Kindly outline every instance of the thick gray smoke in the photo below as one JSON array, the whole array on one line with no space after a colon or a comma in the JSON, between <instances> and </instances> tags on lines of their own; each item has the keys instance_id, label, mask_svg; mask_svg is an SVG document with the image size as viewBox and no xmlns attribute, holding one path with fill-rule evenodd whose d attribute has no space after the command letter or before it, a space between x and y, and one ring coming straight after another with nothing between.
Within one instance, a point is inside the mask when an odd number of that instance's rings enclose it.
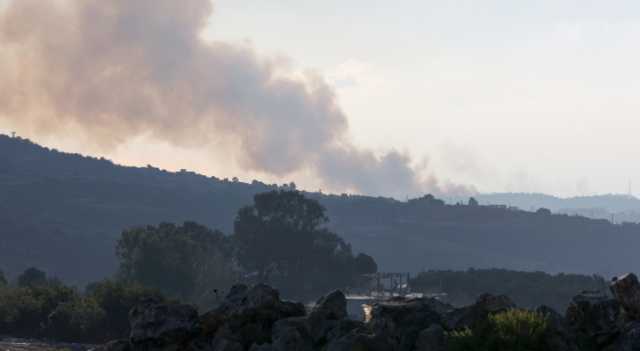
<instances>
[{"instance_id":1,"label":"thick gray smoke","mask_svg":"<svg viewBox=\"0 0 640 351\"><path fill-rule=\"evenodd\" d=\"M399 196L429 191L444 192L436 180L422 181L411 166L409 157L394 151L381 158L369 151L357 148L349 140L347 119L337 104L335 94L322 79L310 75L302 79L294 79L281 74L287 70L279 62L260 58L250 49L220 42L205 42L199 37L212 12L211 0L12 0L0 16L0 118L10 118L14 124L34 132L55 134L70 129L79 130L102 147L115 147L137 136L145 135L183 147L206 148L224 141L233 147L240 164L247 169L279 176L310 169L330 188Z\"/></svg>"}]
</instances>

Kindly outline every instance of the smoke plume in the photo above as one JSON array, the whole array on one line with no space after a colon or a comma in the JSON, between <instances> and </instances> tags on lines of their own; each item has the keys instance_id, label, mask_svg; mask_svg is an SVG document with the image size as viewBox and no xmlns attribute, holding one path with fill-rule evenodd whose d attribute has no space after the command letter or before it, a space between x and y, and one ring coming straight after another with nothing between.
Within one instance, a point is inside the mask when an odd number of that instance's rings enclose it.
<instances>
[{"instance_id":1,"label":"smoke plume","mask_svg":"<svg viewBox=\"0 0 640 351\"><path fill-rule=\"evenodd\" d=\"M301 78L292 78L284 64L276 60L261 58L251 48L220 42L203 41L200 35L212 13L211 0L49 0L12 0L0 14L0 118L12 119L12 123L35 133L55 135L68 130L78 130L101 147L112 148L142 134L180 147L205 148L224 142L232 146L238 162L244 169L280 176L309 169L331 188L365 193L401 196L423 192L446 192L432 176L424 180L417 173L406 155L393 151L381 157L350 143L347 119L337 102L334 91L319 77L309 74Z\"/></svg>"}]
</instances>

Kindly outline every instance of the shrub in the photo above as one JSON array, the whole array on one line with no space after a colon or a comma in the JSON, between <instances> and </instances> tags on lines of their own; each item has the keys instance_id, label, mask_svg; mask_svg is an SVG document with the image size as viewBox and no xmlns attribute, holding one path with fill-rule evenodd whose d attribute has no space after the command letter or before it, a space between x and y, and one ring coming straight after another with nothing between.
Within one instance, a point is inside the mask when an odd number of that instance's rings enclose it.
<instances>
[{"instance_id":1,"label":"shrub","mask_svg":"<svg viewBox=\"0 0 640 351\"><path fill-rule=\"evenodd\" d=\"M106 312L98 305L96 301L90 298L80 298L65 303L59 304L53 312L49 315L45 333L49 337L59 341L74 342L92 342L105 340L103 336L104 332Z\"/></svg>"},{"instance_id":2,"label":"shrub","mask_svg":"<svg viewBox=\"0 0 640 351\"><path fill-rule=\"evenodd\" d=\"M24 271L18 278L18 286L23 287L42 286L47 284L47 277L46 273L36 268L32 267Z\"/></svg>"},{"instance_id":3,"label":"shrub","mask_svg":"<svg viewBox=\"0 0 640 351\"><path fill-rule=\"evenodd\" d=\"M544 351L548 350L545 344L545 337L548 327L548 323L545 316L539 313L525 310L513 309L512 310L489 316L487 321L472 330L470 329L449 333L449 350L454 351Z\"/></svg>"},{"instance_id":4,"label":"shrub","mask_svg":"<svg viewBox=\"0 0 640 351\"><path fill-rule=\"evenodd\" d=\"M96 306L105 311L103 332L98 341L105 341L123 338L127 336L130 330L128 316L130 310L144 299L152 298L161 301L166 300L157 291L142 287L141 285L116 281L107 280L93 284L88 287L86 292L87 298L95 302Z\"/></svg>"},{"instance_id":5,"label":"shrub","mask_svg":"<svg viewBox=\"0 0 640 351\"><path fill-rule=\"evenodd\" d=\"M0 271L0 288L3 287L7 286L8 282L3 271Z\"/></svg>"},{"instance_id":6,"label":"shrub","mask_svg":"<svg viewBox=\"0 0 640 351\"><path fill-rule=\"evenodd\" d=\"M61 304L73 301L79 298L76 291L60 284L48 284L41 286L9 288L0 290L0 334L6 334L18 337L39 337L42 331L42 326L46 325L48 321L48 316Z\"/></svg>"}]
</instances>

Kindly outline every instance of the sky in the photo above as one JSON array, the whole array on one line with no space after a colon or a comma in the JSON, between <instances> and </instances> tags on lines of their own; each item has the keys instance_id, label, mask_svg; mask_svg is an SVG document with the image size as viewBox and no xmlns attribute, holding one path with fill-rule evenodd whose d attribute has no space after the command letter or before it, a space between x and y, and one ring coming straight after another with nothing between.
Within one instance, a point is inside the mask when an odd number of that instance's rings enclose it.
<instances>
[{"instance_id":1,"label":"sky","mask_svg":"<svg viewBox=\"0 0 640 351\"><path fill-rule=\"evenodd\" d=\"M288 75L312 73L326 80L348 122L349 141L360 150L371 150L379 156L393 149L411 158L411 164L419 173L424 165L443 182L469 186L480 192L540 192L562 196L627 192L629 182L640 184L640 167L636 162L640 141L637 135L640 128L640 48L636 42L640 35L640 3L634 1L543 0L520 2L504 0L471 1L281 0L216 0L212 15L201 34L204 41L230 43L253 50L261 57L285 63ZM275 182L294 181L307 189L325 188L328 184L306 168L283 174L244 166L228 153L219 151L214 156L201 150L138 135L110 148L92 145L71 130L46 133L32 129L20 129L20 124L0 113L0 132L13 130L42 143L66 150L108 157L119 163L139 165L153 164L168 169L186 168L221 177L257 178ZM328 188L339 193L340 185L332 184Z\"/></svg>"}]
</instances>

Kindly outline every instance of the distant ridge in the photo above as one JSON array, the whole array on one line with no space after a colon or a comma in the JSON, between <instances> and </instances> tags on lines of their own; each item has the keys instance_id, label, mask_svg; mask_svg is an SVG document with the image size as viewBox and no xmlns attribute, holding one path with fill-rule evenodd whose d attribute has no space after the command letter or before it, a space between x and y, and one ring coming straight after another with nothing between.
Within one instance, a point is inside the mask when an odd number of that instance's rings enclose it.
<instances>
[{"instance_id":1,"label":"distant ridge","mask_svg":"<svg viewBox=\"0 0 640 351\"><path fill-rule=\"evenodd\" d=\"M65 153L43 147L27 140L0 135L0 264L0 268L13 274L29 266L38 266L70 282L83 283L112 274L115 268L114 243L120 232L129 226L193 220L229 233L237 209L251 202L253 194L278 188L255 180L249 184L199 175L191 172L168 172L152 167L123 167L106 160ZM424 269L506 268L519 270L614 275L639 265L640 225L612 225L608 220L592 220L580 216L552 215L544 211L533 212L493 206L445 205L444 201L428 196L404 202L376 197L307 193L327 207L331 227L352 244L354 251L372 253L383 271L415 272ZM525 207L511 200L511 206ZM481 205L487 201L479 197Z\"/></svg>"}]
</instances>

